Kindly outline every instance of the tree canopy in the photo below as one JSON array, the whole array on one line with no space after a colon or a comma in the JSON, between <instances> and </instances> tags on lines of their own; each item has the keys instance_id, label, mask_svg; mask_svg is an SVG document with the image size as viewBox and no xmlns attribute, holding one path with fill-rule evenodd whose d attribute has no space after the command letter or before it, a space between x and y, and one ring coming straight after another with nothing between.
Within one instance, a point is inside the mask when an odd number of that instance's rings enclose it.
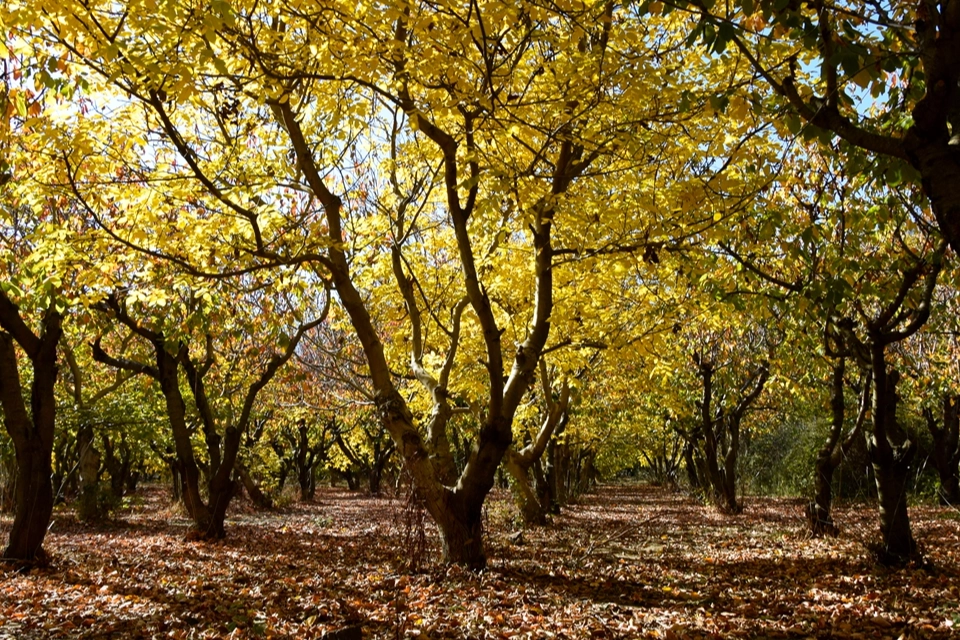
<instances>
[{"instance_id":1,"label":"tree canopy","mask_svg":"<svg viewBox=\"0 0 960 640\"><path fill-rule=\"evenodd\" d=\"M916 554L904 503L918 438L902 411L930 414L931 434L940 439L954 398L951 253L960 246L960 168L957 164L960 12L956 1L915 3L668 0L636 3L478 1L350 3L155 0L127 2L8 2L0 12L2 76L0 137L0 334L3 412L22 473L48 477L54 446L54 415L92 414L110 395L154 394L156 430L120 430L180 480L199 537L225 536L224 515L240 479L251 498L297 474L302 496L311 496L319 469L371 475L371 490L402 466L441 533L446 561L484 566L483 506L505 462L527 518L541 522L569 488L640 465L676 480L683 465L694 488L726 512L740 512L742 449L778 430L777 421L800 404L844 432L843 401L873 393L866 445L877 483L885 558L897 563ZM102 454L119 465L117 435L84 417L73 426L79 467ZM12 539L7 555L31 557L41 545L43 525L34 525L18 548ZM24 461L31 429L43 441L32 473ZM937 406L921 400L925 386L945 396ZM857 384L843 377L847 360L862 374ZM21 378L33 386L27 411Z\"/></svg>"}]
</instances>

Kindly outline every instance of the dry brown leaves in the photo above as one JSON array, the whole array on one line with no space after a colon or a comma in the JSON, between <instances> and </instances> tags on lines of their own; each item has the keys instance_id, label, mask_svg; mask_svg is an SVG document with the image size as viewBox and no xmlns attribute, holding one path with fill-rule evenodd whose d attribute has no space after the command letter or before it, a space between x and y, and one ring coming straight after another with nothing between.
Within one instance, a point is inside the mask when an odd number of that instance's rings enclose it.
<instances>
[{"instance_id":1,"label":"dry brown leaves","mask_svg":"<svg viewBox=\"0 0 960 640\"><path fill-rule=\"evenodd\" d=\"M949 638L960 625L960 513L931 507L912 509L914 530L933 568L882 569L873 565L865 548L876 528L876 515L868 508L839 509L835 517L844 530L839 538L820 540L806 536L799 501L750 499L742 516L721 516L683 496L647 486L608 485L555 519L549 528L525 531L520 545L510 541L515 513L506 495L495 495L486 513L491 566L480 574L434 565L417 574L404 569L411 555L402 546L402 502L322 489L318 502L268 514L247 510L228 519L228 538L220 543L184 542L187 522L172 509L157 506L163 491L152 488L145 503L107 526L80 525L68 511L57 514L46 544L53 566L24 575L10 572L0 576L0 638L314 638L352 624L362 624L364 638L747 638ZM11 520L0 520L0 533L5 537Z\"/></svg>"}]
</instances>

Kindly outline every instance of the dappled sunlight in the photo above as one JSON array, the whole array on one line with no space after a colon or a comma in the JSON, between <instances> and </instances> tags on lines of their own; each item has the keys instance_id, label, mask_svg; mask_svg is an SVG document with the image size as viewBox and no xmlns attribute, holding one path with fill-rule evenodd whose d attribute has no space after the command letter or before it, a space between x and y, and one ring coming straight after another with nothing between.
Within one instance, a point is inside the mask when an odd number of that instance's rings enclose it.
<instances>
[{"instance_id":1,"label":"dappled sunlight","mask_svg":"<svg viewBox=\"0 0 960 640\"><path fill-rule=\"evenodd\" d=\"M163 493L152 488L146 503L115 521L99 525L79 524L70 512L58 513L46 543L54 565L25 575L7 573L0 594L1 632L21 637L153 637L173 632L174 637L320 637L326 631L359 622L367 638L430 637L706 638L711 637L951 637L958 612L960 565L956 555L960 521L949 509L924 507L913 510L918 536L934 565L931 570L908 568L898 572L874 567L863 543L875 529L875 513L870 506L838 508L839 538L809 538L796 500L749 498L742 516L722 516L685 495L650 486L610 485L582 498L544 528L526 529L520 538L513 537L516 512L507 494L496 491L486 510L489 568L479 574L427 562L422 574L404 570L407 551L401 547L403 499L371 497L338 489L319 489L315 503L299 503L275 512L258 512L241 502L228 519L228 538L216 543L184 542L185 520L162 502ZM425 533L436 543L431 524Z\"/></svg>"}]
</instances>

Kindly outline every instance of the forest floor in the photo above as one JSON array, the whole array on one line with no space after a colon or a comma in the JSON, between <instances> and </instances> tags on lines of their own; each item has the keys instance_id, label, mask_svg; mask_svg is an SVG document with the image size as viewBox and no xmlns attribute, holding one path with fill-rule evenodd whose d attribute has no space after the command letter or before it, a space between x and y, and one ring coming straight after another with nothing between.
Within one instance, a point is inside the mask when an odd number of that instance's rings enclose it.
<instances>
[{"instance_id":1,"label":"forest floor","mask_svg":"<svg viewBox=\"0 0 960 640\"><path fill-rule=\"evenodd\" d=\"M838 538L812 539L805 532L801 501L748 497L743 515L723 517L682 494L642 485L606 485L553 519L551 526L515 534L515 510L506 495L495 494L485 514L489 568L479 574L434 564L437 542L430 526L418 527L423 514L398 499L372 498L338 489L321 489L314 504L296 504L275 512L256 512L241 501L228 520L228 538L216 543L184 541L188 523L160 488L147 488L109 524L81 525L70 510L57 511L45 546L52 559L50 566L27 573L0 572L0 638L319 638L329 631L362 624L363 638L879 638L960 638L960 512L934 507L911 508L915 536L925 551L928 565L892 571L872 564L867 547L877 532L876 510L862 505L838 508L834 517L844 530ZM11 519L0 517L0 534L5 540Z\"/></svg>"}]
</instances>

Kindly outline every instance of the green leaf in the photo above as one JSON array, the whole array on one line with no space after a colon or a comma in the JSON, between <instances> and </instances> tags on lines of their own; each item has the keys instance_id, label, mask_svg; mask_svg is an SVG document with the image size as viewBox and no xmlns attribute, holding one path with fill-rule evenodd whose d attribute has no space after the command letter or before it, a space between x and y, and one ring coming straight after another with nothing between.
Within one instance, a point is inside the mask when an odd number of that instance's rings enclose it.
<instances>
[{"instance_id":1,"label":"green leaf","mask_svg":"<svg viewBox=\"0 0 960 640\"><path fill-rule=\"evenodd\" d=\"M710 102L711 108L719 112L724 112L729 103L729 97L726 95L718 95L716 96L710 96Z\"/></svg>"},{"instance_id":2,"label":"green leaf","mask_svg":"<svg viewBox=\"0 0 960 640\"><path fill-rule=\"evenodd\" d=\"M789 113L784 117L784 121L790 133L796 135L800 133L803 123L801 119L797 114Z\"/></svg>"},{"instance_id":3,"label":"green leaf","mask_svg":"<svg viewBox=\"0 0 960 640\"><path fill-rule=\"evenodd\" d=\"M23 297L23 291L18 287L12 283L8 282L0 282L0 289L5 293L10 295L14 297Z\"/></svg>"},{"instance_id":4,"label":"green leaf","mask_svg":"<svg viewBox=\"0 0 960 640\"><path fill-rule=\"evenodd\" d=\"M729 41L733 40L736 35L736 30L732 24L728 22L724 22L719 25L716 38L714 44L714 52L719 54L724 52Z\"/></svg>"}]
</instances>

